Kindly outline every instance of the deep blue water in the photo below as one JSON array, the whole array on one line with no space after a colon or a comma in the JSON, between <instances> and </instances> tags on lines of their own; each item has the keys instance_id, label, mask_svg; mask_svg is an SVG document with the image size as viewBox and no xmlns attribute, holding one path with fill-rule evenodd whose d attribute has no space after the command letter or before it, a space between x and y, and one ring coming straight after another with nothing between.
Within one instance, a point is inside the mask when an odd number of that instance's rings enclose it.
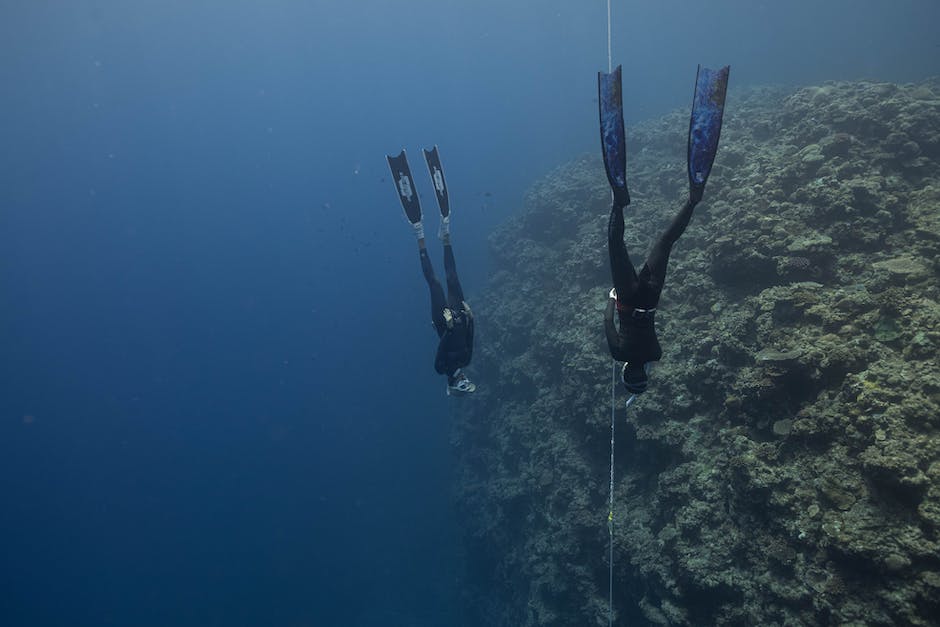
<instances>
[{"instance_id":1,"label":"deep blue water","mask_svg":"<svg viewBox=\"0 0 940 627\"><path fill-rule=\"evenodd\" d=\"M408 148L429 215L434 212L418 149L440 144L455 209L454 242L464 287L477 310L487 275L486 234L511 213L535 178L577 154L597 150L595 72L606 67L605 2L408 1L58 1L0 4L0 531L0 624L11 626L459 625L460 619L459 523L451 512L450 404L432 367L435 344L415 247L387 179L384 155ZM614 59L632 77L624 91L628 122L688 106L696 64L732 64L732 86L851 78L908 81L939 73L936 0L825 3L720 1L705 13L673 0L655 3L614 3ZM440 248L431 237L432 259L442 274Z\"/></svg>"}]
</instances>

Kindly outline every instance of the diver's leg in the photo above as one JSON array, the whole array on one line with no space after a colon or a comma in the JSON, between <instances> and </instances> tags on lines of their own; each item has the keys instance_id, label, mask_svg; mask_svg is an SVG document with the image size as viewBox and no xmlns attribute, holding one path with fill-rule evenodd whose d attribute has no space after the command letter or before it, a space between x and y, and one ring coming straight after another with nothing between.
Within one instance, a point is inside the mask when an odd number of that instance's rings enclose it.
<instances>
[{"instance_id":1,"label":"diver's leg","mask_svg":"<svg viewBox=\"0 0 940 627\"><path fill-rule=\"evenodd\" d=\"M431 303L431 311L432 321L439 337L442 336L446 328L443 313L446 303L443 288L434 273L426 248L422 245L420 248L420 259L423 272L430 291Z\"/></svg>"},{"instance_id":2,"label":"diver's leg","mask_svg":"<svg viewBox=\"0 0 940 627\"><path fill-rule=\"evenodd\" d=\"M647 261L646 266L650 273L650 282L657 290L661 290L664 284L668 261L672 246L684 232L690 221L697 203L688 200L667 229L661 236L653 248Z\"/></svg>"},{"instance_id":3,"label":"diver's leg","mask_svg":"<svg viewBox=\"0 0 940 627\"><path fill-rule=\"evenodd\" d=\"M613 284L617 291L618 300L626 299L635 292L638 285L638 279L624 242L624 224L623 207L616 204L612 205L608 228L608 243L611 271Z\"/></svg>"},{"instance_id":4,"label":"diver's leg","mask_svg":"<svg viewBox=\"0 0 940 627\"><path fill-rule=\"evenodd\" d=\"M448 301L450 308L459 311L465 298L458 278L455 259L452 247L450 243L449 235L444 235L444 261L445 273L448 291Z\"/></svg>"}]
</instances>

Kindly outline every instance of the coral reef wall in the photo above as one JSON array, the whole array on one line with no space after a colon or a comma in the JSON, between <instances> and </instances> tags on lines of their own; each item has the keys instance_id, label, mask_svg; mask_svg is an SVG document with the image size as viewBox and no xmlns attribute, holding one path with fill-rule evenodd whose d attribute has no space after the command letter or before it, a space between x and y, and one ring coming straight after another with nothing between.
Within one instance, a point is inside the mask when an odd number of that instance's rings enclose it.
<instances>
[{"instance_id":1,"label":"coral reef wall","mask_svg":"<svg viewBox=\"0 0 940 627\"><path fill-rule=\"evenodd\" d=\"M899 84L835 83L796 90L763 89L730 94L719 156L703 201L673 254L657 321L665 355L651 374L651 389L627 410L623 390L616 390L617 449L614 524L614 573L616 625L927 624L940 617L940 261L940 83ZM496 267L486 294L476 301L479 349L472 369L481 389L457 409L458 492L469 562L471 625L607 625L607 512L612 371L601 322L610 282L606 241L609 193L599 158L586 157L564 165L533 186L523 211L490 237ZM633 202L627 211L627 246L638 264L684 199L687 114L679 112L628 131L628 173Z\"/></svg>"}]
</instances>

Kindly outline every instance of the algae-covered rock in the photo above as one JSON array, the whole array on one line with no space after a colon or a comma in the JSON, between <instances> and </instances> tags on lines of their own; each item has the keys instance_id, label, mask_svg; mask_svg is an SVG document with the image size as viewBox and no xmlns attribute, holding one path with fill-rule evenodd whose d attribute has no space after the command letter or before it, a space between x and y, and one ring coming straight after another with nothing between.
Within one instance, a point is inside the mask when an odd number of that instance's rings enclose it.
<instances>
[{"instance_id":1,"label":"algae-covered rock","mask_svg":"<svg viewBox=\"0 0 940 627\"><path fill-rule=\"evenodd\" d=\"M874 336L878 341L886 343L891 342L897 339L901 336L901 329L899 323L894 317L884 316L877 320L874 327Z\"/></svg>"},{"instance_id":2,"label":"algae-covered rock","mask_svg":"<svg viewBox=\"0 0 940 627\"><path fill-rule=\"evenodd\" d=\"M760 364L781 365L793 364L802 356L804 351L800 349L795 349L787 351L782 351L771 349L761 349L755 356L756 362Z\"/></svg>"},{"instance_id":3,"label":"algae-covered rock","mask_svg":"<svg viewBox=\"0 0 940 627\"><path fill-rule=\"evenodd\" d=\"M593 155L566 164L533 185L523 209L490 237L495 273L476 307L480 321L474 367L479 375L477 397L456 407L458 499L468 557L467 624L521 627L540 625L606 625L611 411L616 429L612 528L615 625L929 625L940 612L940 164L940 84L898 85L869 82L835 82L796 90L764 89L730 94L718 159L703 202L673 252L656 322L665 356L652 370L649 389L626 410L623 389L611 396L612 368L601 323L610 283L605 233L610 198L602 163ZM629 129L631 203L625 244L638 262L684 201L687 112L680 111Z\"/></svg>"},{"instance_id":4,"label":"algae-covered rock","mask_svg":"<svg viewBox=\"0 0 940 627\"><path fill-rule=\"evenodd\" d=\"M794 253L804 252L829 247L832 243L832 238L823 234L815 234L815 235L799 237L792 242L786 247L788 251Z\"/></svg>"},{"instance_id":5,"label":"algae-covered rock","mask_svg":"<svg viewBox=\"0 0 940 627\"><path fill-rule=\"evenodd\" d=\"M914 280L926 278L928 274L928 269L925 262L919 259L906 255L899 256L873 263L873 267L877 270L885 271L892 276L900 278L909 278Z\"/></svg>"}]
</instances>

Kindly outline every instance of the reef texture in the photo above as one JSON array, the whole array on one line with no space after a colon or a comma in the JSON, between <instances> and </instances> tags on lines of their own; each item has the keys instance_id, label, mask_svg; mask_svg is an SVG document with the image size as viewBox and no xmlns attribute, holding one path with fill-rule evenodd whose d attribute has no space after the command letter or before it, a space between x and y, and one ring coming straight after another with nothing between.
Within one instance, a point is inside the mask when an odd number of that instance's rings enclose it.
<instances>
[{"instance_id":1,"label":"reef texture","mask_svg":"<svg viewBox=\"0 0 940 627\"><path fill-rule=\"evenodd\" d=\"M666 354L651 374L651 388L626 410L623 389L616 390L616 485L613 524L616 625L926 625L940 617L940 171L940 83L903 84L835 83L796 90L763 89L730 94L716 167L692 223L674 250L656 324ZM607 625L609 455L612 369L601 322L610 282L606 236L609 194L600 158L586 157L557 169L532 187L523 210L490 237L495 269L485 297L478 299L478 352L473 369L481 388L457 410L458 495L468 547L471 625ZM687 113L677 113L628 130L628 171L632 203L627 212L627 245L637 265L685 199Z\"/></svg>"}]
</instances>

